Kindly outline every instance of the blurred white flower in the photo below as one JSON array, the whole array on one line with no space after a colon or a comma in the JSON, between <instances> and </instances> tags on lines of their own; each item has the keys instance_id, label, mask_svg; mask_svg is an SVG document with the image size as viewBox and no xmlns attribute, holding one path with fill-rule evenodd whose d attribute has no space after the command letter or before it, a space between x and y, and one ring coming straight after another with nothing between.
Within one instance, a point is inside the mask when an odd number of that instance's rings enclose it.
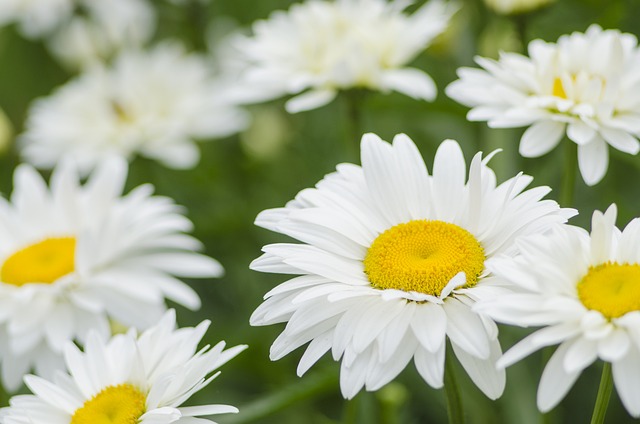
<instances>
[{"instance_id":1,"label":"blurred white flower","mask_svg":"<svg viewBox=\"0 0 640 424\"><path fill-rule=\"evenodd\" d=\"M65 156L71 156L85 174L107 155L115 155L130 158L136 154L157 160L172 168L190 168L196 165L200 155L194 138L203 139L226 136L245 128L246 114L225 101L223 90L212 77L205 59L194 54L187 54L179 44L163 44L148 52L136 51L124 52L111 68L100 66L93 67L46 98L36 101L29 114L25 132L20 138L23 158L38 167L51 168Z\"/></svg>"},{"instance_id":2,"label":"blurred white flower","mask_svg":"<svg viewBox=\"0 0 640 424\"><path fill-rule=\"evenodd\" d=\"M254 23L252 36L235 38L234 43L246 62L246 68L239 83L238 96L248 102L264 101L290 94L303 93L287 101L286 108L291 113L317 108L331 102L340 90L352 88L364 88L386 92L394 90L418 99L434 100L437 88L432 80L424 71L405 66L430 44L433 38L445 30L449 19L457 7L439 0L432 0L410 15L402 13L408 2L400 0L388 2L384 0L309 0L300 4L294 4L288 12L276 11L268 19Z\"/></svg>"},{"instance_id":3,"label":"blurred white flower","mask_svg":"<svg viewBox=\"0 0 640 424\"><path fill-rule=\"evenodd\" d=\"M85 0L80 3L84 11L84 14L76 14L64 23L53 35L49 42L49 46L53 54L69 67L80 68L87 66L96 61L104 61L123 49L140 46L149 41L155 29L156 19L155 10L147 0L111 0L107 1Z\"/></svg>"},{"instance_id":4,"label":"blurred white flower","mask_svg":"<svg viewBox=\"0 0 640 424\"><path fill-rule=\"evenodd\" d=\"M501 14L517 14L524 13L539 9L548 5L556 1L557 0L483 0L488 7Z\"/></svg>"},{"instance_id":5,"label":"blurred white flower","mask_svg":"<svg viewBox=\"0 0 640 424\"><path fill-rule=\"evenodd\" d=\"M352 398L364 387L370 391L377 390L395 378L412 360L423 379L434 388L442 387L447 337L451 343L454 353L475 384L492 400L502 395L505 383L504 370L496 370L495 362L501 355L497 326L492 321L470 309L477 300L494 296L501 291L484 264L498 254L515 254L515 237L541 232L572 215L573 211L559 208L555 201L541 199L551 190L543 186L524 191L533 178L519 175L499 185L485 158L479 153L473 157L467 182L465 160L458 144L451 140L444 141L436 152L432 176L428 172L417 148L406 135L397 135L391 145L368 133L362 139L362 167L345 163L317 184L315 189L305 189L283 208L262 211L255 224L300 240L303 244L282 243L265 246L263 255L252 262L252 269L264 272L300 275L272 289L251 317L251 325L266 325L287 322L285 329L271 347L270 358L275 361L310 341L298 367L300 376L330 349L335 361L341 360L340 385L344 397Z\"/></svg>"},{"instance_id":6,"label":"blurred white flower","mask_svg":"<svg viewBox=\"0 0 640 424\"><path fill-rule=\"evenodd\" d=\"M94 333L90 336L84 354L70 342L65 347L65 361L68 373L58 373L52 382L30 374L24 380L34 395L15 396L10 401L10 407L2 409L0 420L5 424L63 424L134 423L147 424L194 423L214 423L198 416L239 412L236 407L226 405L180 406L193 395L206 386L220 373L208 376L247 347L243 345L224 350L225 342L221 341L212 348L206 347L198 351L197 347L210 322L206 321L196 327L176 329L175 314L174 310L167 312L160 322L137 337L135 332L115 336L106 344Z\"/></svg>"},{"instance_id":7,"label":"blurred white flower","mask_svg":"<svg viewBox=\"0 0 640 424\"><path fill-rule=\"evenodd\" d=\"M6 25L12 23L16 23L21 33L25 36L31 38L40 37L53 31L66 19L72 14L75 6L75 0L2 0L0 3L0 25Z\"/></svg>"},{"instance_id":8,"label":"blurred white flower","mask_svg":"<svg viewBox=\"0 0 640 424\"><path fill-rule=\"evenodd\" d=\"M0 25L14 22L18 24L21 33L30 38L43 38L47 40L52 52L66 64L73 67L79 67L108 58L124 47L140 46L151 38L155 27L156 16L154 9L148 0L111 0L107 1L93 0L1 0L0 5Z\"/></svg>"},{"instance_id":9,"label":"blurred white flower","mask_svg":"<svg viewBox=\"0 0 640 424\"><path fill-rule=\"evenodd\" d=\"M609 161L608 144L618 150L635 155L640 149L640 144L637 138L640 134L640 54L635 36L614 30L604 30L593 24L586 32L562 36L557 43L547 43L541 40L534 40L529 45L530 58L514 53L502 53L498 62L478 56L475 61L485 69L462 68L458 70L459 79L447 87L446 92L453 99L472 108L466 118L472 121L487 121L491 128L504 128L530 126L524 133L520 142L520 154L526 157L539 157L556 147L565 134L578 145L578 163L584 181L589 185L599 183L606 173Z\"/></svg>"},{"instance_id":10,"label":"blurred white flower","mask_svg":"<svg viewBox=\"0 0 640 424\"><path fill-rule=\"evenodd\" d=\"M103 163L91 176L85 186L80 186L77 170L66 160L52 172L50 189L38 173L28 165L20 165L15 172L14 189L10 200L0 200L0 356L4 386L13 391L19 386L22 376L34 366L39 375L50 376L59 365L63 347L70 339L84 344L89 330L93 328L103 337L109 336L109 318L128 326L146 328L156 323L165 310L164 297L193 309L200 307L199 295L174 276L204 278L220 276L223 269L217 261L194 252L202 247L198 241L185 233L193 228L191 222L181 214L182 210L169 199L153 195L151 185L140 186L127 195L122 197L127 171L126 162L118 157Z\"/></svg>"},{"instance_id":11,"label":"blurred white flower","mask_svg":"<svg viewBox=\"0 0 640 424\"><path fill-rule=\"evenodd\" d=\"M615 225L617 208L613 205L603 214L597 210L593 215L591 235L581 228L565 225L556 227L551 233L520 239L521 255L511 258L500 258L488 266L497 276L513 285L515 292L477 303L475 308L500 322L525 327L543 327L513 346L497 363L503 368L546 346L560 344L545 367L538 389L537 404L542 413L549 411L561 401L579 377L582 371L598 359L612 363L613 378L619 397L629 413L635 417L640 417L640 395L638 375L640 364L640 220L636 218L621 232Z\"/></svg>"}]
</instances>

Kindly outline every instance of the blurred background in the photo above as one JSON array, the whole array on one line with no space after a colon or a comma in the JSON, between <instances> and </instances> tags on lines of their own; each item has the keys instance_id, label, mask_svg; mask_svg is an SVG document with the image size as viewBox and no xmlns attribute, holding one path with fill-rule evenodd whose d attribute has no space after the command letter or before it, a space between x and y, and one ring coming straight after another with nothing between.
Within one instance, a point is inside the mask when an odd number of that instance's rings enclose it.
<instances>
[{"instance_id":1,"label":"blurred background","mask_svg":"<svg viewBox=\"0 0 640 424\"><path fill-rule=\"evenodd\" d=\"M294 373L303 348L274 363L268 360L269 348L282 326L250 327L247 320L266 292L287 277L253 272L247 268L265 244L284 241L284 237L253 226L254 217L263 209L282 206L300 190L313 185L342 162L358 162L358 142L363 132L373 132L388 140L398 133L406 133L417 143L430 169L436 147L444 138L458 139L468 159L477 151L505 150L490 162L502 181L521 170L535 177L534 184L552 186L551 198L556 199L562 173L561 148L538 159L522 159L516 152L522 129L490 130L485 123L470 123L465 120L467 109L444 96L444 87L456 78L456 68L473 65L474 54L497 58L499 50L522 51L527 42L538 37L553 42L562 34L585 30L591 23L640 35L640 3L636 0L561 0L524 15L501 15L488 8L482 0L461 0L462 6L446 32L412 64L432 75L438 87L438 98L432 103L415 100L400 94L357 91L341 93L336 101L319 109L292 115L284 111L284 99L247 107L253 119L248 129L235 136L200 143L202 159L193 170L172 170L147 159L135 158L131 164L128 189L149 181L159 194L168 196L186 207L188 217L195 223L195 236L205 243L207 254L221 261L227 272L222 279L190 282L203 299L203 307L196 312L177 306L178 319L181 326L194 325L206 318L214 322L206 337L211 344L223 338L230 345L248 343L250 348L224 367L221 376L189 403L227 403L240 407L240 414L217 417L221 424L243 423L316 424L347 423L377 424L447 422L443 392L428 387L410 365L395 381L376 393L361 393L351 402L344 401L337 390L339 365L326 356L301 379ZM22 132L28 108L34 99L47 95L78 73L56 61L42 41L25 39L13 24L0 28L0 138L0 191L7 197L12 191L12 173L19 161L14 138ZM460 369L458 378L469 423L587 423L596 394L601 371L597 365L586 370L565 400L548 416L541 418L535 407L535 393L543 363L542 352L509 368L506 393L497 403L487 400ZM153 41L178 38L191 50L207 55L216 68L216 40L233 30L250 28L251 23L296 2L288 0L187 0L179 2L153 0L158 19ZM591 212L617 202L619 209L619 225L640 214L640 199L637 183L640 160L610 148L611 164L603 182L590 189L578 177L574 205L581 213L572 223L588 228ZM632 422L613 393L608 415L609 423ZM501 327L502 348L507 349L528 331ZM409 12L425 2L417 1L408 8Z\"/></svg>"}]
</instances>

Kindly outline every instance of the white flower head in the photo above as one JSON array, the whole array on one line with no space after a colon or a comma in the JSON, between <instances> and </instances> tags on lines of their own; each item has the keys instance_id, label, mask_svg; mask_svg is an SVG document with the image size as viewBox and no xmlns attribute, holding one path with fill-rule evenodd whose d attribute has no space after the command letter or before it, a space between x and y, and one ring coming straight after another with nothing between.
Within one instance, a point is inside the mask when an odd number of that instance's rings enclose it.
<instances>
[{"instance_id":1,"label":"white flower head","mask_svg":"<svg viewBox=\"0 0 640 424\"><path fill-rule=\"evenodd\" d=\"M508 15L513 14L527 13L544 7L556 1L554 0L484 0L485 4L496 12L502 14Z\"/></svg>"},{"instance_id":2,"label":"white flower head","mask_svg":"<svg viewBox=\"0 0 640 424\"><path fill-rule=\"evenodd\" d=\"M236 46L247 62L246 69L239 83L246 101L263 101L289 94L300 94L287 102L286 108L291 113L317 108L331 102L340 90L352 88L365 88L384 92L397 91L417 99L434 100L437 91L433 81L424 71L405 66L428 46L434 37L444 31L456 7L439 0L432 0L409 16L402 11L410 2L399 0L389 2L385 0L311 0L292 6L288 12L275 11L269 19L256 22L253 26L253 36L236 39Z\"/></svg>"},{"instance_id":3,"label":"white flower head","mask_svg":"<svg viewBox=\"0 0 640 424\"><path fill-rule=\"evenodd\" d=\"M51 168L64 157L71 156L85 174L106 156L115 155L130 158L136 154L157 160L172 168L191 168L199 161L199 151L194 140L226 136L242 129L246 124L246 116L241 110L227 103L222 92L210 74L206 61L200 56L186 53L180 45L166 43L148 51L128 51L123 53L111 68L95 67L65 85L49 97L36 101L29 114L26 131L21 138L23 158L38 167Z\"/></svg>"},{"instance_id":4,"label":"white flower head","mask_svg":"<svg viewBox=\"0 0 640 424\"><path fill-rule=\"evenodd\" d=\"M110 335L109 320L142 329L155 324L165 310L164 297L168 298L192 309L200 307L199 295L175 276L202 278L221 276L222 268L215 260L194 252L202 247L198 241L185 233L192 229L192 223L182 215L182 209L167 198L152 195L153 188L149 185L141 186L122 196L127 172L126 162L117 157L102 164L90 177L87 183L81 187L76 169L67 161L53 171L50 189L33 167L22 164L15 171L14 190L9 201L0 198L0 352L3 384L12 391L19 386L22 376L34 366L39 375L48 376L60 365L62 349L67 341L74 340L83 345L90 329L96 329L102 337Z\"/></svg>"},{"instance_id":5,"label":"white flower head","mask_svg":"<svg viewBox=\"0 0 640 424\"><path fill-rule=\"evenodd\" d=\"M499 360L498 365L505 368L542 347L560 344L544 369L538 390L537 403L541 412L549 411L563 399L583 370L599 358L612 364L614 382L619 396L629 413L635 417L640 417L640 391L638 387L638 371L640 367L640 242L640 219L636 218L621 231L615 226L616 208L614 204L603 214L597 210L593 215L591 233L569 225L558 226L547 234L524 238L519 241L521 254L513 258L498 258L488 266L497 276L513 285L515 292L476 304L476 309L500 322L524 327L537 326L543 327L524 339L513 347Z\"/></svg>"},{"instance_id":6,"label":"white flower head","mask_svg":"<svg viewBox=\"0 0 640 424\"><path fill-rule=\"evenodd\" d=\"M236 407L225 405L208 405L185 407L181 406L189 397L209 384L219 373L208 376L247 347L243 344L224 350L225 342L221 341L212 348L208 346L198 351L197 346L207 329L210 322L206 321L196 327L176 329L175 312L171 310L167 312L160 322L137 337L134 330L114 337L106 344L94 332L90 336L83 354L72 342L65 346L65 361L68 373L59 372L52 381L31 375L24 378L33 395L14 396L10 401L10 407L0 410L0 418L4 424L79 424L114 423L164 424L177 423L206 423L213 422L197 416L239 412Z\"/></svg>"},{"instance_id":7,"label":"white flower head","mask_svg":"<svg viewBox=\"0 0 640 424\"><path fill-rule=\"evenodd\" d=\"M114 0L106 1L85 0L78 3L84 13L73 15L55 31L49 42L49 46L53 54L65 64L73 68L81 68L96 62L104 61L123 49L143 45L150 40L155 29L156 19L155 10L147 0Z\"/></svg>"},{"instance_id":8,"label":"white flower head","mask_svg":"<svg viewBox=\"0 0 640 424\"><path fill-rule=\"evenodd\" d=\"M74 0L3 0L0 4L0 25L5 25L11 23L16 23L19 29L26 37L35 38L51 32L67 18L73 13L74 5Z\"/></svg>"},{"instance_id":9,"label":"white flower head","mask_svg":"<svg viewBox=\"0 0 640 424\"><path fill-rule=\"evenodd\" d=\"M156 17L154 9L148 0L111 0L107 2L92 0L3 0L0 4L0 25L16 22L21 33L30 38L43 38L47 40L54 55L67 64L75 67L82 66L97 60L106 59L124 46L138 46L148 41L151 37L155 28Z\"/></svg>"},{"instance_id":10,"label":"white flower head","mask_svg":"<svg viewBox=\"0 0 640 424\"><path fill-rule=\"evenodd\" d=\"M513 53L502 53L498 62L478 56L475 61L485 69L462 68L458 70L459 79L447 87L446 92L453 99L472 108L466 118L472 121L488 121L489 127L502 128L529 126L520 142L520 154L526 157L538 157L552 150L565 135L578 145L578 164L584 181L589 185L597 184L606 174L609 159L608 144L617 150L636 155L640 149L638 138L640 134L640 53L635 36L614 30L603 31L598 25L591 25L586 32L562 36L556 44L534 39L528 46L529 57Z\"/></svg>"},{"instance_id":11,"label":"white flower head","mask_svg":"<svg viewBox=\"0 0 640 424\"><path fill-rule=\"evenodd\" d=\"M529 176L519 175L499 185L480 152L473 157L467 182L465 160L458 144L451 140L443 141L435 156L433 172L430 176L417 148L406 135L395 136L392 146L371 133L362 139L362 166L343 164L317 184L316 188L304 190L284 208L262 211L255 224L300 240L303 244L276 244L263 247L264 254L252 263L252 270L300 275L274 288L250 318L252 326L287 322L286 328L271 347L270 358L276 360L310 341L299 365L297 374L302 375L330 349L335 361L341 360L341 391L346 398L352 398L364 387L370 391L377 390L397 376L412 359L424 380L434 388L442 387L446 337L450 340L453 351L473 381L488 397L495 399L502 395L506 375L494 367L501 354L496 324L489 319L472 311L471 307L477 300L501 292L485 268L485 262L495 255L515 253L514 237L542 231L564 220L574 212L560 209L554 201L541 199L550 191L546 186L525 190L532 180Z\"/></svg>"}]
</instances>

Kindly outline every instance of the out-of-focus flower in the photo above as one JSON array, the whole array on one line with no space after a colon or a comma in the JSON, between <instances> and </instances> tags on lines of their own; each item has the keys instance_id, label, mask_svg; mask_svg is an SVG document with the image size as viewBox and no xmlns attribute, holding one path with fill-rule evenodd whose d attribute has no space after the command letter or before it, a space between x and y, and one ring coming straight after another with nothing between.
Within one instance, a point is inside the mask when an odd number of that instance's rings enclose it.
<instances>
[{"instance_id":1,"label":"out-of-focus flower","mask_svg":"<svg viewBox=\"0 0 640 424\"><path fill-rule=\"evenodd\" d=\"M74 0L3 0L0 4L0 25L4 25L12 23L16 23L19 29L24 36L31 38L40 37L53 31L66 19L73 13L74 7Z\"/></svg>"},{"instance_id":2,"label":"out-of-focus flower","mask_svg":"<svg viewBox=\"0 0 640 424\"><path fill-rule=\"evenodd\" d=\"M555 201L541 199L550 191L546 186L523 191L533 178L521 175L499 185L481 152L474 156L467 182L465 160L458 144L450 139L442 143L435 156L433 172L430 176L417 148L406 135L397 135L392 146L369 133L362 139L362 167L345 163L317 184L316 188L304 190L283 208L266 210L258 216L255 224L300 240L303 244L276 244L263 247L264 254L252 263L252 269L264 272L300 275L272 289L251 317L251 325L265 325L287 322L286 328L271 347L270 358L276 360L310 341L298 367L300 376L330 349L335 361L341 360L340 386L344 397L352 398L364 387L370 391L377 390L397 376L412 359L423 379L434 388L442 387L447 336L457 358L476 385L492 400L503 394L505 373L494 366L501 354L497 328L493 321L470 310L476 300L497 295L501 290L485 267L485 262L497 255L513 255L516 250L514 239L521 235L541 232L572 215L573 211L560 209Z\"/></svg>"},{"instance_id":3,"label":"out-of-focus flower","mask_svg":"<svg viewBox=\"0 0 640 424\"><path fill-rule=\"evenodd\" d=\"M60 364L63 346L72 339L84 345L89 330L93 328L103 337L109 336L109 318L128 326L146 328L156 323L165 310L164 297L193 309L200 307L199 295L174 276L199 278L221 276L222 268L216 261L194 252L202 246L197 240L184 233L192 229L192 223L181 214L181 209L168 198L153 195L151 185L140 186L127 195L122 197L127 171L126 162L117 157L102 164L81 187L77 172L70 162L64 162L53 171L50 189L30 165L21 165L16 169L14 189L10 201L0 200L0 358L4 385L12 391L19 386L22 376L34 366L39 375L50 376Z\"/></svg>"},{"instance_id":4,"label":"out-of-focus flower","mask_svg":"<svg viewBox=\"0 0 640 424\"><path fill-rule=\"evenodd\" d=\"M180 406L195 393L210 383L219 373L206 377L244 350L247 346L241 345L225 350L225 342L221 341L212 348L207 347L197 352L197 346L209 326L208 320L193 328L176 329L174 310L167 312L160 322L137 337L135 332L115 336L106 344L95 333L91 333L84 354L70 342L65 347L65 361L68 373L59 373L52 382L30 374L24 380L34 394L13 397L10 401L11 406L2 411L2 422L6 424L70 424L129 423L152 424L188 423L208 423L213 422L198 416L239 412L234 406L213 404L187 407Z\"/></svg>"},{"instance_id":5,"label":"out-of-focus flower","mask_svg":"<svg viewBox=\"0 0 640 424\"><path fill-rule=\"evenodd\" d=\"M286 107L290 113L313 109L331 102L340 90L352 88L364 88L386 92L397 91L417 99L432 100L436 94L436 86L426 72L405 66L428 46L432 39L443 31L457 7L439 0L432 0L411 15L402 12L409 2L378 0L340 0L332 1L311 0L292 6L288 12L274 12L269 19L255 22L252 37L240 37L235 40L235 46L241 53L246 63L246 68L239 83L238 96L248 102L264 101L290 94L300 94L287 102Z\"/></svg>"},{"instance_id":6,"label":"out-of-focus flower","mask_svg":"<svg viewBox=\"0 0 640 424\"><path fill-rule=\"evenodd\" d=\"M79 165L82 172L86 173L105 156L114 155L130 158L136 154L157 160L172 168L191 168L199 161L199 150L193 138L207 139L229 135L244 128L247 120L244 112L226 102L222 89L212 77L204 58L193 54L187 54L179 44L163 44L148 52L128 51L122 54L111 68L100 66L93 68L65 85L49 97L37 101L31 110L26 125L27 129L20 139L23 157L37 167L51 168L63 158L69 156Z\"/></svg>"},{"instance_id":7,"label":"out-of-focus flower","mask_svg":"<svg viewBox=\"0 0 640 424\"><path fill-rule=\"evenodd\" d=\"M155 10L147 0L112 0L106 1L84 0L3 0L0 4L0 24L17 23L21 32L26 36L32 38L46 38L53 53L69 66L80 67L96 61L107 59L125 46L131 47L141 45L149 40L153 33L156 19Z\"/></svg>"},{"instance_id":8,"label":"out-of-focus flower","mask_svg":"<svg viewBox=\"0 0 640 424\"><path fill-rule=\"evenodd\" d=\"M125 0L93 1L84 0L81 5L85 13L80 15L74 15L57 30L51 39L49 45L54 55L67 65L73 68L81 68L91 64L96 61L103 61L110 58L122 49L141 46L150 39L155 29L156 18L154 8L145 0Z\"/></svg>"},{"instance_id":9,"label":"out-of-focus flower","mask_svg":"<svg viewBox=\"0 0 640 424\"><path fill-rule=\"evenodd\" d=\"M498 366L505 367L546 346L560 344L545 367L538 389L537 403L541 412L549 411L563 399L583 370L598 359L612 363L613 378L619 397L629 413L635 417L640 417L640 391L638 387L638 373L640 362L640 218L632 220L622 232L615 226L617 208L613 205L603 214L597 210L593 215L591 235L579 228L567 225L559 226L546 235L531 236L520 240L521 255L511 258L501 258L488 265L493 274L513 285L515 292L477 303L475 308L500 322L524 327L539 326L543 327L514 346L499 360Z\"/></svg>"},{"instance_id":10,"label":"out-of-focus flower","mask_svg":"<svg viewBox=\"0 0 640 424\"><path fill-rule=\"evenodd\" d=\"M490 8L496 12L505 15L526 13L545 7L557 0L484 0L485 4Z\"/></svg>"},{"instance_id":11,"label":"out-of-focus flower","mask_svg":"<svg viewBox=\"0 0 640 424\"><path fill-rule=\"evenodd\" d=\"M472 108L466 118L472 121L488 121L489 127L504 128L530 126L524 133L520 142L520 154L526 157L538 157L552 150L565 135L578 145L578 162L583 179L589 186L598 183L606 173L609 161L608 144L618 150L635 155L640 149L638 138L640 134L640 52L637 46L637 38L631 34L623 34L616 30L604 30L593 24L585 33L574 33L560 38L557 43L547 43L541 40L534 40L529 45L529 57L511 53L502 53L498 61L477 57L476 62L485 69L462 68L458 70L459 79L447 87L446 92L453 99Z\"/></svg>"}]
</instances>

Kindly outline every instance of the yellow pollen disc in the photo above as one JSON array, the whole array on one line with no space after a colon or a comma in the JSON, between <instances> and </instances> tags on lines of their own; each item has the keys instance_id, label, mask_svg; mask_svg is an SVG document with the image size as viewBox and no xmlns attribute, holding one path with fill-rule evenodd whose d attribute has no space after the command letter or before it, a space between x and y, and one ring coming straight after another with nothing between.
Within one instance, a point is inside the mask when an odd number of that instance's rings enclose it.
<instances>
[{"instance_id":1,"label":"yellow pollen disc","mask_svg":"<svg viewBox=\"0 0 640 424\"><path fill-rule=\"evenodd\" d=\"M594 267L590 267L587 273L577 285L579 299L587 309L599 311L606 317L610 319L617 318L629 312L640 311L640 264L621 264L608 262Z\"/></svg>"},{"instance_id":2,"label":"yellow pollen disc","mask_svg":"<svg viewBox=\"0 0 640 424\"><path fill-rule=\"evenodd\" d=\"M378 236L368 250L364 262L365 271L372 286L379 289L394 289L419 292L431 295L438 296L453 277L460 272L464 272L466 276L466 287L474 286L477 282L478 277L483 270L485 257L483 248L473 235L459 226L441 221L416 220L394 226Z\"/></svg>"},{"instance_id":3,"label":"yellow pollen disc","mask_svg":"<svg viewBox=\"0 0 640 424\"><path fill-rule=\"evenodd\" d=\"M567 95L564 89L563 84L561 78L556 77L554 80L553 84L552 95L556 97L561 97L559 98L567 99Z\"/></svg>"},{"instance_id":4,"label":"yellow pollen disc","mask_svg":"<svg viewBox=\"0 0 640 424\"><path fill-rule=\"evenodd\" d=\"M50 238L24 248L16 252L5 260L0 269L0 278L2 282L18 286L30 283L40 283L51 284L61 277L73 272L75 268L75 253L76 239L72 237L64 237L60 238Z\"/></svg>"},{"instance_id":5,"label":"yellow pollen disc","mask_svg":"<svg viewBox=\"0 0 640 424\"><path fill-rule=\"evenodd\" d=\"M145 413L146 396L131 384L123 384L115 386L110 386L104 389L90 400L86 401L82 407L76 410L71 419L70 424L136 424L141 416Z\"/></svg>"}]
</instances>

